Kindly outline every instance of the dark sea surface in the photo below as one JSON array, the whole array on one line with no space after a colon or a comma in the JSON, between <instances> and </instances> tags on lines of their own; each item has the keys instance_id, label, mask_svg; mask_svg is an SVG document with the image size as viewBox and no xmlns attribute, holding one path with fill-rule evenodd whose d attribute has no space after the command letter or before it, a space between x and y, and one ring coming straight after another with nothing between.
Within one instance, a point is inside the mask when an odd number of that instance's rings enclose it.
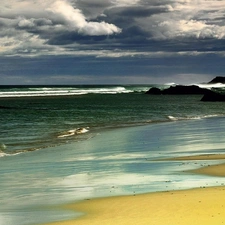
<instances>
[{"instance_id":1,"label":"dark sea surface","mask_svg":"<svg viewBox=\"0 0 225 225\"><path fill-rule=\"evenodd\" d=\"M219 102L200 102L202 95L163 95L157 96L144 94L150 87L155 86L166 89L169 85L165 85L111 86L25 86L0 86L0 203L0 225L16 225L35 224L50 221L67 219L80 214L64 211L58 211L49 207L56 204L64 204L73 201L96 197L181 189L197 187L221 185L225 183L224 178L213 177L193 174L184 171L210 164L218 163L218 161L191 161L187 162L171 161L153 161L157 159L196 154L224 153L225 145L225 103Z\"/></svg>"}]
</instances>

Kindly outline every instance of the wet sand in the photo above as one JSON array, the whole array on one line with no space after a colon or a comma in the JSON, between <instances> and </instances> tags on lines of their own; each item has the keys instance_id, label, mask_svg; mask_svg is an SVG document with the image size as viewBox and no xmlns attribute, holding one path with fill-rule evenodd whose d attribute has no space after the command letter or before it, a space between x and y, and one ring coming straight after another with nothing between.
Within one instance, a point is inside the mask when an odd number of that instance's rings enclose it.
<instances>
[{"instance_id":1,"label":"wet sand","mask_svg":"<svg viewBox=\"0 0 225 225\"><path fill-rule=\"evenodd\" d=\"M189 172L191 172L206 175L213 176L217 176L224 177L225 175L225 164L220 164L216 165L207 165L209 166L199 168L194 170L190 170ZM190 160L221 160L225 159L225 154L206 154L202 155L198 155L190 156L179 157L168 159L164 159L167 160L183 161Z\"/></svg>"},{"instance_id":2,"label":"wet sand","mask_svg":"<svg viewBox=\"0 0 225 225\"><path fill-rule=\"evenodd\" d=\"M198 155L186 156L178 157L163 159L161 160L174 161L179 161L194 160L221 160L225 159L225 154L201 154L203 155Z\"/></svg>"},{"instance_id":3,"label":"wet sand","mask_svg":"<svg viewBox=\"0 0 225 225\"><path fill-rule=\"evenodd\" d=\"M63 208L85 213L84 215L76 219L68 221L51 223L51 225L97 225L101 224L114 225L146 225L150 224L155 225L200 225L220 225L225 224L225 186L218 187L202 188L178 191L160 192L145 194L128 196L112 197L87 200L65 206ZM225 176L225 164L220 165L215 165L202 168L196 170L192 170L192 172L215 176ZM218 155L214 155L209 155L189 156L170 159L171 160L220 160L225 158L225 154Z\"/></svg>"}]
</instances>

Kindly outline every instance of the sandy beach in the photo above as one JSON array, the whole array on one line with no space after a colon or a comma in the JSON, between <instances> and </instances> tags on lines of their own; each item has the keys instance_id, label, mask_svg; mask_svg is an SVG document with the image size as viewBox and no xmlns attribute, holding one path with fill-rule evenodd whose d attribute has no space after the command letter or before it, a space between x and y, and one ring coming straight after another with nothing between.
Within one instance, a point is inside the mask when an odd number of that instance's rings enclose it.
<instances>
[{"instance_id":1,"label":"sandy beach","mask_svg":"<svg viewBox=\"0 0 225 225\"><path fill-rule=\"evenodd\" d=\"M64 206L64 208L85 213L84 215L73 220L60 222L51 223L51 225L85 225L89 224L126 225L130 225L134 224L143 225L149 224L160 225L187 225L194 224L215 225L225 224L225 186L219 187L199 188L188 190L161 192L128 196L112 197L86 200L76 203ZM215 176L225 176L225 164L210 166L191 171L193 172ZM224 155L200 155L191 157L190 156L171 159L172 160L209 160L224 159Z\"/></svg>"},{"instance_id":2,"label":"sandy beach","mask_svg":"<svg viewBox=\"0 0 225 225\"><path fill-rule=\"evenodd\" d=\"M211 176L217 176L224 177L225 175L225 164L220 164L216 165L209 165L205 167L202 167L198 169L192 170L189 171L191 172L197 173L199 174L203 174ZM225 159L225 154L207 154L205 155L197 155L193 156L181 157L174 158L174 160L221 160Z\"/></svg>"},{"instance_id":3,"label":"sandy beach","mask_svg":"<svg viewBox=\"0 0 225 225\"><path fill-rule=\"evenodd\" d=\"M87 213L86 215L75 220L53 223L50 225L84 225L88 224L127 225L135 224L144 225L148 224L161 225L186 225L195 224L197 225L202 224L206 225L225 224L225 187L214 187L216 188L196 189L184 191L165 192L142 195L134 196L128 196L109 198L98 199L86 201L76 204L69 205L65 208L81 211Z\"/></svg>"},{"instance_id":4,"label":"sandy beach","mask_svg":"<svg viewBox=\"0 0 225 225\"><path fill-rule=\"evenodd\" d=\"M199 174L203 174L211 176L217 176L224 177L225 175L225 164L219 164L217 165L210 165L193 170L189 170L188 172L198 173ZM205 154L204 155L200 155L188 156L178 157L167 159L162 159L165 160L172 161L170 160L176 161L201 160L224 160L225 158L225 154Z\"/></svg>"},{"instance_id":5,"label":"sandy beach","mask_svg":"<svg viewBox=\"0 0 225 225\"><path fill-rule=\"evenodd\" d=\"M178 161L194 160L221 160L225 159L225 154L201 154L203 155L199 155L185 156L172 158L164 159L161 160L175 161L173 160Z\"/></svg>"}]
</instances>

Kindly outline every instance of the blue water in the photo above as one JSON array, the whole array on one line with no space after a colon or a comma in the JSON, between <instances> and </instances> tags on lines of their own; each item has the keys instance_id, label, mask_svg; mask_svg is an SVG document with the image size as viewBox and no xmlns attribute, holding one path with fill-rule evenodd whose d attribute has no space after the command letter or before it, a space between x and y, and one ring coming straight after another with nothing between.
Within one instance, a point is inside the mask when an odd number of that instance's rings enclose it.
<instances>
[{"instance_id":1,"label":"blue water","mask_svg":"<svg viewBox=\"0 0 225 225\"><path fill-rule=\"evenodd\" d=\"M188 172L188 170L218 163L224 161L159 161L162 159L176 156L224 153L225 107L224 103L204 103L199 101L202 96L149 96L139 91L134 92L112 94L92 93L73 96L35 97L0 98L0 105L8 108L0 109L1 117L1 125L0 140L1 144L0 161L0 225L16 225L39 224L44 222L62 220L81 215L68 211L60 211L51 206L96 197L135 194L149 192L184 189L188 188L224 185L225 178L198 175ZM76 134L62 138L58 138L69 130L85 127L89 132L82 134Z\"/></svg>"}]
</instances>

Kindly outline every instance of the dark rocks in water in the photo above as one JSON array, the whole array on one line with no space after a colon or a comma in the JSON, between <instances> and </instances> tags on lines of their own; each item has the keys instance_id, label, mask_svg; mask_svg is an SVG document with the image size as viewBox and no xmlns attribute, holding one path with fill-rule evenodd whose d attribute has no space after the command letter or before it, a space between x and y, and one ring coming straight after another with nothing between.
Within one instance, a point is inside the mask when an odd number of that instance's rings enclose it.
<instances>
[{"instance_id":1,"label":"dark rocks in water","mask_svg":"<svg viewBox=\"0 0 225 225\"><path fill-rule=\"evenodd\" d=\"M157 88L151 88L148 92L147 90L146 94L161 95L201 95L199 94L204 95L207 91L208 93L208 90L194 85L189 86L179 85L175 85L177 86L172 86L167 89L161 90Z\"/></svg>"},{"instance_id":2,"label":"dark rocks in water","mask_svg":"<svg viewBox=\"0 0 225 225\"><path fill-rule=\"evenodd\" d=\"M209 91L202 97L201 101L209 101L213 102L220 101L222 102L225 101L225 93L221 93L213 91Z\"/></svg>"},{"instance_id":3,"label":"dark rocks in water","mask_svg":"<svg viewBox=\"0 0 225 225\"><path fill-rule=\"evenodd\" d=\"M217 101L221 101L221 102L225 101L225 89L218 88L212 88L211 90L203 88L198 87L200 86L192 85L187 86L181 85L175 85L177 86L172 86L166 89L161 90L161 89L154 87L149 89L146 93L146 94L155 95L204 95L201 100L202 101L212 101L210 102ZM225 77L221 77L220 76L216 77L207 84L211 84L220 83L225 84Z\"/></svg>"},{"instance_id":4,"label":"dark rocks in water","mask_svg":"<svg viewBox=\"0 0 225 225\"><path fill-rule=\"evenodd\" d=\"M162 92L159 88L153 87L149 89L146 93L147 94L157 95L161 95L162 93Z\"/></svg>"},{"instance_id":5,"label":"dark rocks in water","mask_svg":"<svg viewBox=\"0 0 225 225\"><path fill-rule=\"evenodd\" d=\"M174 95L178 94L183 95L188 94L186 95L193 94L203 94L205 93L205 89L199 87L194 85L190 86L189 86L178 85L173 87L173 86L169 88L164 90L165 94L174 94Z\"/></svg>"},{"instance_id":6,"label":"dark rocks in water","mask_svg":"<svg viewBox=\"0 0 225 225\"><path fill-rule=\"evenodd\" d=\"M221 83L225 84L225 77L219 76L216 77L212 80L209 82L207 83L210 84Z\"/></svg>"}]
</instances>

